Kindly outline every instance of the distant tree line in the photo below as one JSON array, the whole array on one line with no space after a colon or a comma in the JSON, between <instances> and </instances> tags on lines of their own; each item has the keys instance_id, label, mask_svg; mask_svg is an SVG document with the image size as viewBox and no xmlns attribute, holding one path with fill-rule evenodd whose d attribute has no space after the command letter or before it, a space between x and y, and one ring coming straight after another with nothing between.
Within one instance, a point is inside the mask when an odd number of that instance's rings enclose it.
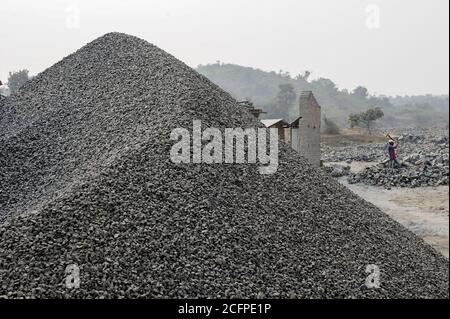
<instances>
[{"instance_id":1,"label":"distant tree line","mask_svg":"<svg viewBox=\"0 0 450 319\"><path fill-rule=\"evenodd\" d=\"M325 78L311 79L311 71L305 71L295 76L291 76L288 72L281 70L277 72L267 72L262 70L231 64L219 63L198 66L197 71L205 76L238 99L250 99L253 103L267 112L265 118L284 118L288 120L294 120L298 115L298 93L307 90L312 91L322 108L322 113L326 115L327 120L333 122L339 127L344 127L356 121L349 121L349 115L359 115L371 109L377 108L383 112L384 116L382 121L362 122L361 117L359 124L367 126L372 130L374 124L384 126L419 125L428 125L437 119L442 120L448 117L449 102L447 96L388 97L384 96L373 96L365 86L358 86L351 91L337 88L336 84L330 79Z\"/></svg>"},{"instance_id":2,"label":"distant tree line","mask_svg":"<svg viewBox=\"0 0 450 319\"><path fill-rule=\"evenodd\" d=\"M331 79L321 78L311 80L311 71L306 71L293 77L287 72L282 71L276 72L269 72L242 66L230 64L217 63L208 65L201 65L196 69L201 73L230 93L238 99L249 98L257 105L263 108L267 113L266 117L270 118L281 117L291 120L298 116L297 97L299 92L307 90L313 91L316 98L328 117L342 126L346 125L348 114L357 111L362 111L372 107L393 107L388 98L370 96L367 88L359 86L350 92L345 89L340 90Z\"/></svg>"}]
</instances>

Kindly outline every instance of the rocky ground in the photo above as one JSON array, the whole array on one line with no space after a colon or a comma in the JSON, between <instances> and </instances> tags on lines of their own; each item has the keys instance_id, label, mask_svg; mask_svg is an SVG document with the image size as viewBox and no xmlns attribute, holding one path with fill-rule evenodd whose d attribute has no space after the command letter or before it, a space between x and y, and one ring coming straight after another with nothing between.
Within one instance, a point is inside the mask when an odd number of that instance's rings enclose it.
<instances>
[{"instance_id":1,"label":"rocky ground","mask_svg":"<svg viewBox=\"0 0 450 319\"><path fill-rule=\"evenodd\" d=\"M173 128L192 128L192 120L201 120L204 126L218 128L255 127L261 124L229 95L177 59L147 42L128 35L113 33L97 39L28 82L17 94L0 102L0 216L5 220L0 227L0 296L10 298L359 298L449 298L449 261L420 238L377 208L308 163L286 145L280 145L279 170L273 175L260 175L259 164L174 164L169 153L174 143L170 138ZM366 284L368 266L380 268L381 286L375 290ZM69 286L67 279L74 276L72 269L79 269L80 287Z\"/></svg>"},{"instance_id":2,"label":"rocky ground","mask_svg":"<svg viewBox=\"0 0 450 319\"><path fill-rule=\"evenodd\" d=\"M335 165L331 168L325 169L334 177L348 176L348 183L364 183L368 185L390 187L416 187L449 185L449 138L448 129L412 129L398 130L394 136L398 136L399 145L398 149L399 157L402 167L394 169L390 169L385 165L372 165L360 172L352 172L349 167L353 161L364 162L382 162L387 159L384 150L386 145L381 143L350 146L335 148L337 147L323 146L323 157L324 161L334 162L345 161L347 165Z\"/></svg>"}]
</instances>

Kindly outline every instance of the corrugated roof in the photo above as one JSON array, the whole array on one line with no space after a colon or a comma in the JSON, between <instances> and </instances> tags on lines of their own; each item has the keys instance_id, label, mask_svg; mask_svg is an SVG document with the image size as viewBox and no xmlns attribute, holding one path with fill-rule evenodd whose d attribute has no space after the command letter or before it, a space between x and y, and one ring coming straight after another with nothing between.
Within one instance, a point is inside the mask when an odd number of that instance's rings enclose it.
<instances>
[{"instance_id":1,"label":"corrugated roof","mask_svg":"<svg viewBox=\"0 0 450 319\"><path fill-rule=\"evenodd\" d=\"M289 125L288 124L285 120L281 119L265 119L260 121L267 127L268 128L269 128L276 124L280 122L284 122L281 124L285 125Z\"/></svg>"}]
</instances>

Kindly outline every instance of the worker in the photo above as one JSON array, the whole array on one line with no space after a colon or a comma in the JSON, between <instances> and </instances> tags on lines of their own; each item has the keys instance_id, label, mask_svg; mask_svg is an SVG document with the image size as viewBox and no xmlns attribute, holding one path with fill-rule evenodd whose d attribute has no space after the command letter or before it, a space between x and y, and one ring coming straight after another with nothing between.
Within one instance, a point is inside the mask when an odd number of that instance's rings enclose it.
<instances>
[{"instance_id":1,"label":"worker","mask_svg":"<svg viewBox=\"0 0 450 319\"><path fill-rule=\"evenodd\" d=\"M400 168L401 164L397 158L397 153L396 151L398 147L398 143L391 139L388 143L386 149L387 155L389 159L389 168L395 168L395 164L396 165Z\"/></svg>"}]
</instances>

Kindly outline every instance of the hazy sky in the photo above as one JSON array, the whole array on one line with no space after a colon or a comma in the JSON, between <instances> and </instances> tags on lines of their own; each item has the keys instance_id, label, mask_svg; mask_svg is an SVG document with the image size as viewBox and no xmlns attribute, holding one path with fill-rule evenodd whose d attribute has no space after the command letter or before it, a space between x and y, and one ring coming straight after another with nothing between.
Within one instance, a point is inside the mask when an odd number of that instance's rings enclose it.
<instances>
[{"instance_id":1,"label":"hazy sky","mask_svg":"<svg viewBox=\"0 0 450 319\"><path fill-rule=\"evenodd\" d=\"M390 95L417 94L447 94L449 85L449 0L205 0L0 0L0 79L5 82L9 71L27 68L34 74L42 71L83 45L108 32L120 31L141 37L167 51L191 66L219 61L277 71L281 69L295 75L306 70L313 70L313 78L326 77L335 81L340 88L352 89L358 85L364 85L373 93Z\"/></svg>"}]
</instances>

